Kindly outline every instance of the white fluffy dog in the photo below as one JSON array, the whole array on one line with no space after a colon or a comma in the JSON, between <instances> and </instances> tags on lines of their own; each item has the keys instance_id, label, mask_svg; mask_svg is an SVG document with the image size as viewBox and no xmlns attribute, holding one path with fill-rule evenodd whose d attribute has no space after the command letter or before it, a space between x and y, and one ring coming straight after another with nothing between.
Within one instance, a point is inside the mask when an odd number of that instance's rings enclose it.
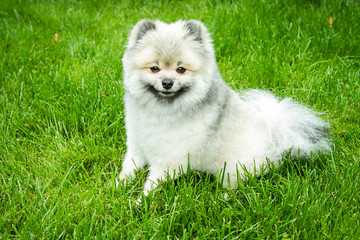
<instances>
[{"instance_id":1,"label":"white fluffy dog","mask_svg":"<svg viewBox=\"0 0 360 240\"><path fill-rule=\"evenodd\" d=\"M256 90L251 90L241 94L234 92L222 79L218 70L211 38L207 29L201 22L195 20L179 21L170 24L144 19L137 23L131 32L126 51L123 57L127 140L127 152L119 178L120 181L133 176L136 169L149 165L149 175L144 187L145 196L161 180L168 174L173 177L178 175L182 166L185 170L190 165L192 169L210 173L215 175L226 165L224 172L226 177L225 187L234 187L237 183L237 176L242 176L244 169L254 173L269 160L277 165L282 158L283 153L290 150L294 156L307 157L313 152L330 150L327 134L328 124L323 121L311 110L289 99L280 100L267 92Z\"/></svg>"}]
</instances>

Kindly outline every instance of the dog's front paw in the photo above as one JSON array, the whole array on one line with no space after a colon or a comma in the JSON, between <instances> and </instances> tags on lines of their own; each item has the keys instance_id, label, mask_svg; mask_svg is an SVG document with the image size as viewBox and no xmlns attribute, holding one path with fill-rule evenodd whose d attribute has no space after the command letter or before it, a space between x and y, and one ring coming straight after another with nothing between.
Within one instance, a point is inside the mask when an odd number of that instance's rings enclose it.
<instances>
[{"instance_id":1,"label":"dog's front paw","mask_svg":"<svg viewBox=\"0 0 360 240\"><path fill-rule=\"evenodd\" d=\"M123 186L124 186L131 180L131 176L124 174L126 173L121 172L118 178L115 179L116 187Z\"/></svg>"}]
</instances>

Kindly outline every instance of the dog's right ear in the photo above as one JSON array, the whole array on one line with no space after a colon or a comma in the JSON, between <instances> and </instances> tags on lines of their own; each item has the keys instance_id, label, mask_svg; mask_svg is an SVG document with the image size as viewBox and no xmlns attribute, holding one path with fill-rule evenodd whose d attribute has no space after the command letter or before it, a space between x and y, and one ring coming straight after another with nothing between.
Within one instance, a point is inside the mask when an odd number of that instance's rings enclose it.
<instances>
[{"instance_id":1,"label":"dog's right ear","mask_svg":"<svg viewBox=\"0 0 360 240\"><path fill-rule=\"evenodd\" d=\"M140 20L134 27L131 32L128 42L128 48L131 48L135 46L137 42L143 38L149 31L156 30L156 25L154 21L147 19L142 19L144 20Z\"/></svg>"}]
</instances>

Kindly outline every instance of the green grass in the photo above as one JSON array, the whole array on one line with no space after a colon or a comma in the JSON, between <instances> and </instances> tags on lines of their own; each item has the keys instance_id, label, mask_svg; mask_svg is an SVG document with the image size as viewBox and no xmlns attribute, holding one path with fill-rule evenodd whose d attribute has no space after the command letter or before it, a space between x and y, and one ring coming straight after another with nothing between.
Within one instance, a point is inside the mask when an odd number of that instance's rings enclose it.
<instances>
[{"instance_id":1,"label":"green grass","mask_svg":"<svg viewBox=\"0 0 360 240\"><path fill-rule=\"evenodd\" d=\"M16 238L23 239L155 238L260 239L358 239L360 235L360 140L360 10L359 1L313 1L307 0L251 1L144 1L17 1L3 0L0 4L0 239ZM331 134L336 150L331 154L304 162L286 161L277 169L271 169L268 174L242 183L232 192L219 187L219 181L207 175L194 172L186 173L176 181L167 181L160 186L156 194L136 205L146 171L141 171L133 184L116 189L112 184L119 172L126 148L126 137L124 123L122 73L121 59L128 34L134 24L144 17L169 21L194 18L204 22L212 34L220 70L225 80L234 89L255 88L268 89L280 96L291 97L323 113L323 117L331 123ZM62 36L53 44L55 32ZM329 16L334 18L333 26L329 25Z\"/></svg>"}]
</instances>

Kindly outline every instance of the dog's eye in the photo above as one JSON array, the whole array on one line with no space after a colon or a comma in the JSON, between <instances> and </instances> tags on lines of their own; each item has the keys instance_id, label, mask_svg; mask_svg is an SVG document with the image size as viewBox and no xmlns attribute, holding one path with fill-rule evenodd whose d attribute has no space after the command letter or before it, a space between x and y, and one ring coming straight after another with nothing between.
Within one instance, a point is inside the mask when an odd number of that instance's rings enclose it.
<instances>
[{"instance_id":1,"label":"dog's eye","mask_svg":"<svg viewBox=\"0 0 360 240\"><path fill-rule=\"evenodd\" d=\"M180 74L182 74L187 70L185 68L181 67L180 67L176 69L176 72Z\"/></svg>"},{"instance_id":2,"label":"dog's eye","mask_svg":"<svg viewBox=\"0 0 360 240\"><path fill-rule=\"evenodd\" d=\"M160 71L159 67L155 66L153 67L151 67L150 70L154 73L156 73Z\"/></svg>"}]
</instances>

